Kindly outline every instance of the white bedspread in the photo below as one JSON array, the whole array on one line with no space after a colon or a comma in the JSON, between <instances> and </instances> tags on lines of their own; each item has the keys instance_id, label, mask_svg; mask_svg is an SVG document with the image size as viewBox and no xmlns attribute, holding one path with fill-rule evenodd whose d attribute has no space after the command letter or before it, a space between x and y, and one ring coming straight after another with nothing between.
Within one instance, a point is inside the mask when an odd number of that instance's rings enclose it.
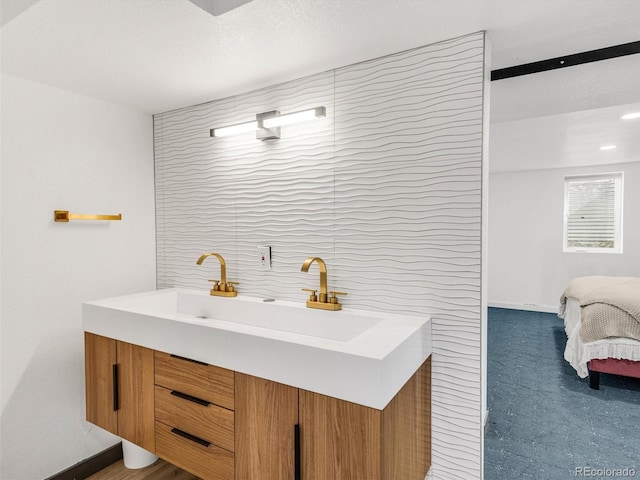
<instances>
[{"instance_id":1,"label":"white bedspread","mask_svg":"<svg viewBox=\"0 0 640 480\"><path fill-rule=\"evenodd\" d=\"M587 362L593 359L600 359L613 358L640 361L640 341L624 338L611 338L587 343L583 343L579 333L581 322L581 308L579 302L573 298L567 298L566 305L561 306L558 316L564 319L566 333L568 338L564 354L565 360L569 362L582 379L588 376Z\"/></svg>"},{"instance_id":2,"label":"white bedspread","mask_svg":"<svg viewBox=\"0 0 640 480\"><path fill-rule=\"evenodd\" d=\"M582 320L580 334L583 342L587 343L612 337L619 337L630 338L640 341L640 277L616 277L596 275L575 278L569 281L560 299L561 306L567 297L574 298L580 302Z\"/></svg>"}]
</instances>

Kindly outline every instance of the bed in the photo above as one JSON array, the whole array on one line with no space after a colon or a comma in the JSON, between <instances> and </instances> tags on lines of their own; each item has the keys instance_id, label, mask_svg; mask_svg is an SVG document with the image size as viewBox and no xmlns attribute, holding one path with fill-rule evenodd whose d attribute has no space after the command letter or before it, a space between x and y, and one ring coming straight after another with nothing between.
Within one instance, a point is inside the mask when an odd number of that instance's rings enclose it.
<instances>
[{"instance_id":1,"label":"bed","mask_svg":"<svg viewBox=\"0 0 640 480\"><path fill-rule=\"evenodd\" d=\"M640 278L627 277L590 276L577 278L570 281L561 297L558 316L564 319L567 341L564 356L581 378L589 377L590 388L599 389L600 372L640 378Z\"/></svg>"}]
</instances>

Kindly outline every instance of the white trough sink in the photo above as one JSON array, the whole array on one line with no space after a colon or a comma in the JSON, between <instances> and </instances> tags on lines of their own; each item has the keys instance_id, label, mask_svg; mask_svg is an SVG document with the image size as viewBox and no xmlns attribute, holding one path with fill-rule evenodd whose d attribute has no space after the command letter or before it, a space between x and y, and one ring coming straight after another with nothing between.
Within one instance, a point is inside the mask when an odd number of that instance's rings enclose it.
<instances>
[{"instance_id":1,"label":"white trough sink","mask_svg":"<svg viewBox=\"0 0 640 480\"><path fill-rule=\"evenodd\" d=\"M429 318L349 309L330 311L310 309L301 303L241 296L228 298L211 296L206 292L178 289L167 289L83 303L83 322L85 331L193 359L380 409L384 407L431 353L431 323Z\"/></svg>"}]
</instances>

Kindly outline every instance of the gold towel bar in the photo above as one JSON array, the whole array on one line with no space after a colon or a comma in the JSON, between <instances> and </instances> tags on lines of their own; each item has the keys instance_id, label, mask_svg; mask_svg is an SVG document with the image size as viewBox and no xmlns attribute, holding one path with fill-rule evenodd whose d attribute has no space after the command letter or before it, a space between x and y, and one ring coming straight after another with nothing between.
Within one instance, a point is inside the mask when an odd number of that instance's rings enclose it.
<instances>
[{"instance_id":1,"label":"gold towel bar","mask_svg":"<svg viewBox=\"0 0 640 480\"><path fill-rule=\"evenodd\" d=\"M122 214L112 215L98 215L76 214L72 214L67 211L59 210L54 210L54 218L55 222L69 222L69 220L122 220Z\"/></svg>"}]
</instances>

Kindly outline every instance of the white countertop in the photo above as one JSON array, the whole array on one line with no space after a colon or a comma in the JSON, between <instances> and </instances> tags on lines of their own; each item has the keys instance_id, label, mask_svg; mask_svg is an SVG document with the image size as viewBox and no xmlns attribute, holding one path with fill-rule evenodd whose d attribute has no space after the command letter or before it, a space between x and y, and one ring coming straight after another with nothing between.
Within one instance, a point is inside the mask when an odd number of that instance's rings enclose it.
<instances>
[{"instance_id":1,"label":"white countertop","mask_svg":"<svg viewBox=\"0 0 640 480\"><path fill-rule=\"evenodd\" d=\"M431 318L349 309L326 311L306 308L304 304L283 301L265 302L261 299L239 295L231 298L212 297L206 292L178 289L167 289L83 303L83 325L85 331L200 361L382 410L431 353Z\"/></svg>"}]
</instances>

